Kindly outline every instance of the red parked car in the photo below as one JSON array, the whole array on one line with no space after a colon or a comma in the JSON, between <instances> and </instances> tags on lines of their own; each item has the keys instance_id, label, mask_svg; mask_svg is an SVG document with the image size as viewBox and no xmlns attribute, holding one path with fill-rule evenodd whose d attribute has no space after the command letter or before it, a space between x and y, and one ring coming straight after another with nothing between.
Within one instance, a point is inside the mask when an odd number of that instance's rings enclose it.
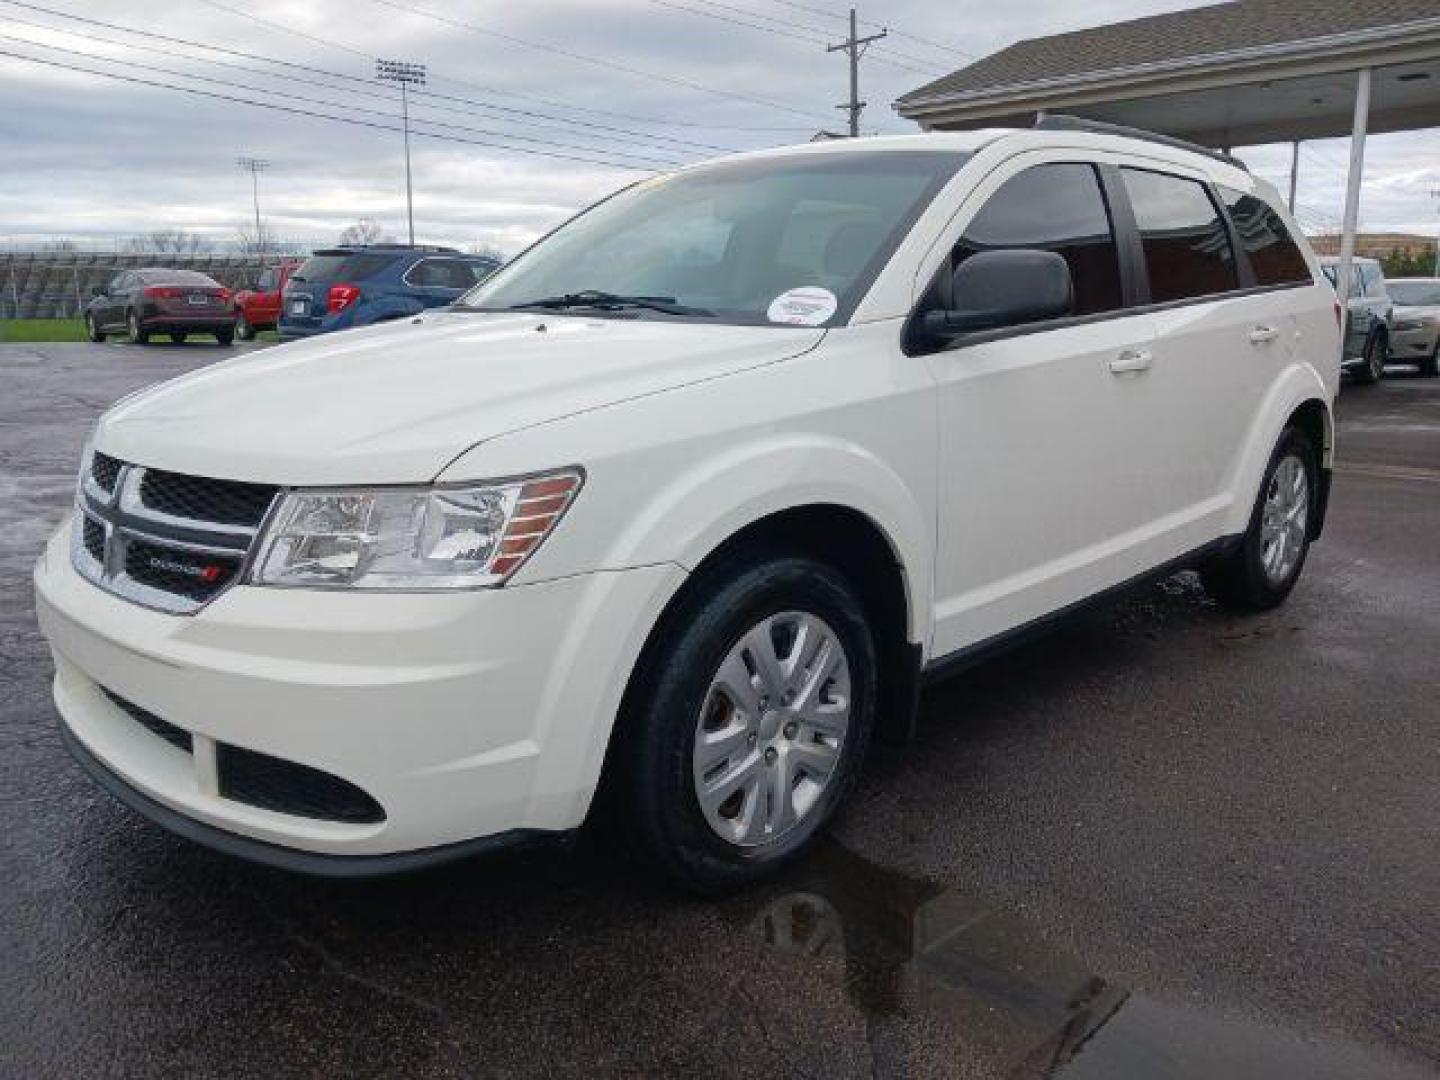
<instances>
[{"instance_id":1,"label":"red parked car","mask_svg":"<svg viewBox=\"0 0 1440 1080\"><path fill-rule=\"evenodd\" d=\"M299 261L290 261L266 268L262 271L253 289L242 290L235 294L236 311L235 326L235 335L242 340L252 340L258 331L275 328L280 315L282 291L292 272L300 265Z\"/></svg>"}]
</instances>

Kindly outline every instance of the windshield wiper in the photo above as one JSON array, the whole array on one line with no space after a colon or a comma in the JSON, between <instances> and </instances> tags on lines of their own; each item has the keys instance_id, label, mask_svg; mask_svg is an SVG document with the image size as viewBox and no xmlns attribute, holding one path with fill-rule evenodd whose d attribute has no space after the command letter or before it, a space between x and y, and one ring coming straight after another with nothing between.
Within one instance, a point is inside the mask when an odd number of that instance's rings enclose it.
<instances>
[{"instance_id":1,"label":"windshield wiper","mask_svg":"<svg viewBox=\"0 0 1440 1080\"><path fill-rule=\"evenodd\" d=\"M630 308L644 308L678 316L713 317L715 313L707 309L678 303L675 297L615 294L596 290L584 290L579 292L539 298L511 305L508 310L542 309L555 310L582 308L601 310L620 310Z\"/></svg>"}]
</instances>

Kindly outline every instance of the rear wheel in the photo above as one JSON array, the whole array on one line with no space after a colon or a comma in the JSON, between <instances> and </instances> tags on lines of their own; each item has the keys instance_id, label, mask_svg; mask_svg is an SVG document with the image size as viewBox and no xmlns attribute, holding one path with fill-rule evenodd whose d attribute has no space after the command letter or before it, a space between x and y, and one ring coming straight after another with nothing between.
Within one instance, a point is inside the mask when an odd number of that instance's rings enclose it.
<instances>
[{"instance_id":1,"label":"rear wheel","mask_svg":"<svg viewBox=\"0 0 1440 1080\"><path fill-rule=\"evenodd\" d=\"M131 344L142 345L148 343L150 335L141 325L137 313L132 310L127 313L126 321L127 331L127 339Z\"/></svg>"},{"instance_id":2,"label":"rear wheel","mask_svg":"<svg viewBox=\"0 0 1440 1080\"><path fill-rule=\"evenodd\" d=\"M251 325L243 314L237 316L234 328L234 336L243 341L249 341L254 339L256 335L255 328Z\"/></svg>"},{"instance_id":3,"label":"rear wheel","mask_svg":"<svg viewBox=\"0 0 1440 1080\"><path fill-rule=\"evenodd\" d=\"M614 750L616 823L642 861L680 887L707 894L740 887L774 873L799 858L811 846L852 787L869 740L875 700L876 652L864 610L852 586L828 566L803 558L775 556L717 573L662 624L630 693Z\"/></svg>"},{"instance_id":4,"label":"rear wheel","mask_svg":"<svg viewBox=\"0 0 1440 1080\"><path fill-rule=\"evenodd\" d=\"M232 346L235 336L235 330L234 326L215 331L215 336L218 343L222 346Z\"/></svg>"},{"instance_id":5,"label":"rear wheel","mask_svg":"<svg viewBox=\"0 0 1440 1080\"><path fill-rule=\"evenodd\" d=\"M1377 384L1384 376L1387 350L1383 334L1372 334L1367 341L1362 357L1362 364L1355 369L1356 381L1366 385Z\"/></svg>"},{"instance_id":6,"label":"rear wheel","mask_svg":"<svg viewBox=\"0 0 1440 1080\"><path fill-rule=\"evenodd\" d=\"M171 332L169 336L172 342L176 344L182 344L186 341L188 334L184 332Z\"/></svg>"},{"instance_id":7,"label":"rear wheel","mask_svg":"<svg viewBox=\"0 0 1440 1080\"><path fill-rule=\"evenodd\" d=\"M92 342L99 343L105 341L105 333L100 329L94 317L93 313L86 313L85 318L85 326L88 339Z\"/></svg>"},{"instance_id":8,"label":"rear wheel","mask_svg":"<svg viewBox=\"0 0 1440 1080\"><path fill-rule=\"evenodd\" d=\"M1302 430L1292 427L1284 430L1267 466L1246 533L1234 550L1207 563L1200 572L1208 592L1219 602L1232 609L1258 611L1278 606L1288 595L1300 575L1307 555L1311 533L1311 520L1317 505L1319 471L1316 450Z\"/></svg>"}]
</instances>

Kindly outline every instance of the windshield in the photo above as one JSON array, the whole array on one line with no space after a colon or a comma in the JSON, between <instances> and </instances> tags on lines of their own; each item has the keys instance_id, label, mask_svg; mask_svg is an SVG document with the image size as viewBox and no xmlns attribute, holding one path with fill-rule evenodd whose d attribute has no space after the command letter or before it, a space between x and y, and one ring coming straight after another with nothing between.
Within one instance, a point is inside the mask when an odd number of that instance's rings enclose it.
<instances>
[{"instance_id":1,"label":"windshield","mask_svg":"<svg viewBox=\"0 0 1440 1080\"><path fill-rule=\"evenodd\" d=\"M923 151L851 151L722 163L651 180L625 190L570 220L463 298L460 306L490 311L537 305L546 310L741 324L836 325L846 320L882 266L934 195L970 156L966 153Z\"/></svg>"},{"instance_id":2,"label":"windshield","mask_svg":"<svg viewBox=\"0 0 1440 1080\"><path fill-rule=\"evenodd\" d=\"M1409 306L1440 306L1440 282L1392 280L1388 281L1388 290L1393 300L1398 304Z\"/></svg>"}]
</instances>

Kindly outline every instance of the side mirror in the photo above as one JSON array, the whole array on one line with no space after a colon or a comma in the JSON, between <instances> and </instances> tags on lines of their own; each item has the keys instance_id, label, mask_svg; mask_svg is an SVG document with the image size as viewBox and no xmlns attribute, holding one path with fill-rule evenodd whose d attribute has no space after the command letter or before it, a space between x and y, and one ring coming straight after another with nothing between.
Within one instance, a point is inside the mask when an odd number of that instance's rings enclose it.
<instances>
[{"instance_id":1,"label":"side mirror","mask_svg":"<svg viewBox=\"0 0 1440 1080\"><path fill-rule=\"evenodd\" d=\"M106 295L106 290L104 286L93 286L90 291L92 297L99 298Z\"/></svg>"},{"instance_id":2,"label":"side mirror","mask_svg":"<svg viewBox=\"0 0 1440 1080\"><path fill-rule=\"evenodd\" d=\"M1074 295L1072 276L1065 258L1053 252L1017 248L976 253L962 262L954 271L951 282L951 308L926 312L920 326L927 337L944 341L975 331L1000 328L1064 316L1072 311Z\"/></svg>"}]
</instances>

